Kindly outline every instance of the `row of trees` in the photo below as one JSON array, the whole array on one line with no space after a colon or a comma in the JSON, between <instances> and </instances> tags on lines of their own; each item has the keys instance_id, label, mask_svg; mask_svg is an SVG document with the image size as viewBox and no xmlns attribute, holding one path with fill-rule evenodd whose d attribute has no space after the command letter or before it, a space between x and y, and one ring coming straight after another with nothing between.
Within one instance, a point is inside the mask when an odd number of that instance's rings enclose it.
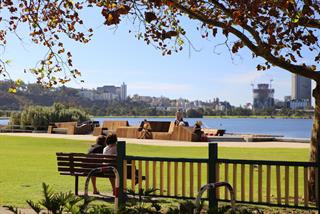
<instances>
[{"instance_id":1,"label":"row of trees","mask_svg":"<svg viewBox=\"0 0 320 214\"><path fill-rule=\"evenodd\" d=\"M112 102L107 102L100 104L102 105L92 104L90 107L82 105L77 105L89 114L93 116L175 116L176 109L164 110L166 109L159 109L152 107L146 103L142 102L133 102L129 100L125 102L116 101ZM259 109L253 110L240 107L232 107L231 109L223 110L214 110L210 108L206 108L188 109L185 113L184 117L195 118L200 118L204 116L239 116L243 117L258 116L270 116L293 117L312 118L312 112L308 112L300 110L294 110L286 108L279 109L273 108ZM43 109L52 109L53 107L30 106L32 107L27 107L23 112L28 111L33 112L38 110L38 114L42 114ZM12 115L20 115L17 113L10 113L10 111L0 111L0 117L8 117ZM62 120L66 117L62 116ZM66 104L67 107L71 105ZM16 124L22 124L20 123L13 123ZM69 120L69 117L65 118ZM57 106L58 104L53 105ZM51 119L51 117L47 117Z\"/></svg>"},{"instance_id":2,"label":"row of trees","mask_svg":"<svg viewBox=\"0 0 320 214\"><path fill-rule=\"evenodd\" d=\"M10 125L19 125L23 129L27 129L25 128L31 127L36 130L42 130L47 129L48 125L57 122L67 122L71 121L82 122L86 121L90 119L89 115L86 112L76 108L70 107L57 103L50 107L36 106L30 106L26 108L22 111L18 113L12 113L10 120Z\"/></svg>"},{"instance_id":3,"label":"row of trees","mask_svg":"<svg viewBox=\"0 0 320 214\"><path fill-rule=\"evenodd\" d=\"M232 108L228 110L223 110L202 109L203 108L195 109L191 109L186 111L185 116L187 117L194 118L198 118L204 116L242 116L246 117L255 116L268 116L272 117L273 116L290 117L294 117L311 118L312 116L312 112L307 112L299 110L285 109L287 108L280 109L270 108L253 110L240 107L235 107L237 108Z\"/></svg>"},{"instance_id":4,"label":"row of trees","mask_svg":"<svg viewBox=\"0 0 320 214\"><path fill-rule=\"evenodd\" d=\"M11 113L10 111L6 111L0 110L0 117L10 117Z\"/></svg>"}]
</instances>

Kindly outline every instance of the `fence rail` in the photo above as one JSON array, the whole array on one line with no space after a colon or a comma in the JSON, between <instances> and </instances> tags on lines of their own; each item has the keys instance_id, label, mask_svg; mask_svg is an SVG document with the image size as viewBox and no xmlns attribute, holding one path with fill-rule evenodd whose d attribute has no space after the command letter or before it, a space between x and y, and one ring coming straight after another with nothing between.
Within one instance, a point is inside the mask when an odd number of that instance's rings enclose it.
<instances>
[{"instance_id":1,"label":"fence rail","mask_svg":"<svg viewBox=\"0 0 320 214\"><path fill-rule=\"evenodd\" d=\"M234 190L235 198L238 203L256 204L283 207L299 208L306 209L319 209L319 203L309 202L308 177L308 173L311 168L315 168L318 175L318 164L310 162L278 161L258 160L218 159L218 151L217 144L209 144L208 158L175 158L157 157L123 156L123 174L122 179L124 189L133 189L136 193L140 189L158 189L152 196L188 199L194 199L201 187L206 184L221 181L227 182L231 184ZM203 199L209 200L209 205L217 206L217 201L230 201L230 197L229 193L226 189L222 189L210 190L205 194ZM132 167L129 173L126 166L130 162ZM135 169L138 169L138 175ZM142 179L144 175L146 179Z\"/></svg>"}]
</instances>

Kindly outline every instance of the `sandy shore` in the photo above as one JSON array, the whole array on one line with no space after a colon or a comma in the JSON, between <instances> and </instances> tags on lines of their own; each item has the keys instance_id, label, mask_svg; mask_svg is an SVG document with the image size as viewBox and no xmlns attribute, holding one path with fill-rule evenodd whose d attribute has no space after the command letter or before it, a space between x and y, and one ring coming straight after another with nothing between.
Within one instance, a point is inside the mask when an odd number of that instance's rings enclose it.
<instances>
[{"instance_id":1,"label":"sandy shore","mask_svg":"<svg viewBox=\"0 0 320 214\"><path fill-rule=\"evenodd\" d=\"M268 142L217 142L220 147L231 147L252 148L308 148L311 146L307 143L289 142L277 142L272 141ZM125 138L119 138L119 141L126 141L127 143L134 144L152 145L161 146L176 146L205 147L209 144L206 142L194 142L176 141L154 140L141 139ZM70 139L77 140L94 141L97 137L90 135L70 135L58 134L36 133L0 133L0 135L13 136L33 137L46 138L51 138Z\"/></svg>"}]
</instances>

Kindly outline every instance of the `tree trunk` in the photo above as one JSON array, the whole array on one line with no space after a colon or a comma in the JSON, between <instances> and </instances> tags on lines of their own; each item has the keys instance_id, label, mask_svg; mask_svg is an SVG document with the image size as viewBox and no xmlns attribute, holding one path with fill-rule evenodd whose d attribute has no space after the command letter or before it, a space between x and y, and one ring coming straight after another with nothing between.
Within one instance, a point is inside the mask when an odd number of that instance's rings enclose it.
<instances>
[{"instance_id":1,"label":"tree trunk","mask_svg":"<svg viewBox=\"0 0 320 214\"><path fill-rule=\"evenodd\" d=\"M311 137L310 158L310 162L315 162L320 163L320 155L318 154L319 150L320 142L320 80L316 81L316 86L314 90L313 91L313 96L315 99L315 108L314 115L312 132ZM309 173L309 200L311 201L315 201L319 196L316 190L320 188L316 183L316 176L317 170L314 168L310 168Z\"/></svg>"}]
</instances>

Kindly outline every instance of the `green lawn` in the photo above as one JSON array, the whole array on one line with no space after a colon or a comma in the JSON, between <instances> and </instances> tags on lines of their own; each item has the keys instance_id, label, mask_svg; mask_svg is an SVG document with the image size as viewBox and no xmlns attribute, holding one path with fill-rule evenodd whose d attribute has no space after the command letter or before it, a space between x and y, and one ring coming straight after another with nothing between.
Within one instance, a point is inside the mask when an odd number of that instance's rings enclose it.
<instances>
[{"instance_id":1,"label":"green lawn","mask_svg":"<svg viewBox=\"0 0 320 214\"><path fill-rule=\"evenodd\" d=\"M56 191L69 191L74 189L74 179L69 176L61 176L57 173L55 154L57 152L87 152L88 148L94 142L89 142L72 140L22 137L0 136L0 201L0 205L13 205L21 207L27 206L25 202L28 199L36 200L41 198L41 183L45 182L53 187ZM225 158L279 160L307 161L309 149L270 149L236 148L219 148L219 158ZM127 144L127 154L131 155L167 157L188 157L207 158L207 148L191 147L171 147L151 146ZM97 182L101 191L110 191L110 185L104 178ZM80 185L80 189L84 187L83 183L84 179L81 179Z\"/></svg>"}]
</instances>

